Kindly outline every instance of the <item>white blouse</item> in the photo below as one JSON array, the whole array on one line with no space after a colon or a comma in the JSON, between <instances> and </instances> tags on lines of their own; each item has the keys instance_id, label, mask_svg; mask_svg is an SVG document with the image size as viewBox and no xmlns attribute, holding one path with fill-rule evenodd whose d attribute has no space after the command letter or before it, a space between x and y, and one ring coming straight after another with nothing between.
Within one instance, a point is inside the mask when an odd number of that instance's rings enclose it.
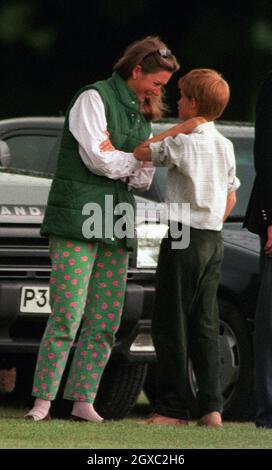
<instances>
[{"instance_id":1,"label":"white blouse","mask_svg":"<svg viewBox=\"0 0 272 470\"><path fill-rule=\"evenodd\" d=\"M139 162L134 158L133 153L124 152L119 150L109 151L101 151L99 147L101 143L107 139L107 124L104 105L100 95L97 91L91 89L83 92L77 99L70 111L69 118L69 129L79 144L79 153L84 163L89 170L95 174L116 180L117 179L128 180L128 184L131 188L146 190L150 187L154 174L155 170L151 162Z\"/></svg>"}]
</instances>

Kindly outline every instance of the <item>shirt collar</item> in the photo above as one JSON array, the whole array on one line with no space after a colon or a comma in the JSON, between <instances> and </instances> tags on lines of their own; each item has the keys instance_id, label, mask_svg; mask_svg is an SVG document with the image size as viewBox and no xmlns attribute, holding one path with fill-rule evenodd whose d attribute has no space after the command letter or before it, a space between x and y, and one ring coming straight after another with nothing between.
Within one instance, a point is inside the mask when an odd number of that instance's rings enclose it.
<instances>
[{"instance_id":1,"label":"shirt collar","mask_svg":"<svg viewBox=\"0 0 272 470\"><path fill-rule=\"evenodd\" d=\"M216 129L215 125L213 121L210 121L200 124L193 129L193 132L202 133L207 131L216 130Z\"/></svg>"},{"instance_id":2,"label":"shirt collar","mask_svg":"<svg viewBox=\"0 0 272 470\"><path fill-rule=\"evenodd\" d=\"M115 71L112 75L112 83L114 83L115 87L120 99L125 106L136 111L139 109L139 102L137 96L128 86L125 80L123 80L121 76L116 72Z\"/></svg>"}]
</instances>

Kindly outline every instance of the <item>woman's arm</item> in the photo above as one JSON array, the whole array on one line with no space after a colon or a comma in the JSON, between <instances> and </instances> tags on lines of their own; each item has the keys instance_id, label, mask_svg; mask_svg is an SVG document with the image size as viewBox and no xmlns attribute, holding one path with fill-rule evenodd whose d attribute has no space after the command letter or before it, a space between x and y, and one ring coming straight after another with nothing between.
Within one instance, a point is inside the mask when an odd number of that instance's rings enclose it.
<instances>
[{"instance_id":1,"label":"woman's arm","mask_svg":"<svg viewBox=\"0 0 272 470\"><path fill-rule=\"evenodd\" d=\"M206 119L202 117L194 117L176 125L169 129L157 135L137 146L134 150L134 155L137 160L147 161L151 159L151 152L149 146L152 143L158 142L163 140L167 137L174 137L181 133L183 134L187 134L191 133L194 128L203 123L206 122Z\"/></svg>"},{"instance_id":2,"label":"woman's arm","mask_svg":"<svg viewBox=\"0 0 272 470\"><path fill-rule=\"evenodd\" d=\"M154 176L155 170L151 162L141 162L141 167L136 170L129 176L128 183L129 187L136 189L145 191L148 190L152 182ZM108 131L104 135L108 138L100 144L100 150L103 152L112 152L116 150L112 144L110 140L110 135Z\"/></svg>"},{"instance_id":3,"label":"woman's arm","mask_svg":"<svg viewBox=\"0 0 272 470\"><path fill-rule=\"evenodd\" d=\"M128 177L142 165L134 159L133 153L124 152L113 148L109 151L101 151L100 144L105 140L106 136L107 124L104 105L100 96L96 90L89 90L82 93L76 101L70 111L69 118L69 129L77 141L79 146L79 154L87 168L95 174L105 176L112 179L119 179Z\"/></svg>"}]
</instances>

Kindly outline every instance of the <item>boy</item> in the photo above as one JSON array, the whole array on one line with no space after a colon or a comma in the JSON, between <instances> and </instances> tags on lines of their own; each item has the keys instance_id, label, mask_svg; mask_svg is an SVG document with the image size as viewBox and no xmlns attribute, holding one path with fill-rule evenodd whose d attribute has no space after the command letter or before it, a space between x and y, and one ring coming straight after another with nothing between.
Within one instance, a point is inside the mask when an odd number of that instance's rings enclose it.
<instances>
[{"instance_id":1,"label":"boy","mask_svg":"<svg viewBox=\"0 0 272 470\"><path fill-rule=\"evenodd\" d=\"M156 296L152 328L152 332L158 360L158 393L155 414L146 422L150 424L188 425L188 379L187 368L189 355L192 361L198 385L199 425L218 427L222 425L221 413L222 399L219 390L219 352L218 335L219 321L216 295L218 286L220 264L223 258L223 247L221 233L223 222L228 216L236 201L235 191L239 186L239 181L235 175L235 160L232 143L217 131L212 121L222 115L229 99L229 86L216 71L208 69L194 69L179 80L181 96L178 103L179 117L184 122L140 145L134 151L135 158L139 160L151 160L155 166L165 166L169 168L167 179L166 203L190 203L190 218L184 218L181 210L175 217L180 229L184 225L190 226L190 243L186 249L173 249L171 231L162 241L158 263Z\"/></svg>"}]
</instances>

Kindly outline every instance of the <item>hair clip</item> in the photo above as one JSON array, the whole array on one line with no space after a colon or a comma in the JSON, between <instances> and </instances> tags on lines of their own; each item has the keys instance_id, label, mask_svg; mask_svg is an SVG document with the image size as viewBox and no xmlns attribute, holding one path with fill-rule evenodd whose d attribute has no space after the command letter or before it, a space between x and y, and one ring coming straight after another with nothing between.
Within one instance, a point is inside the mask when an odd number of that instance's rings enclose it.
<instances>
[{"instance_id":1,"label":"hair clip","mask_svg":"<svg viewBox=\"0 0 272 470\"><path fill-rule=\"evenodd\" d=\"M158 49L158 51L157 51L161 57L168 57L172 55L171 51L169 49L163 48L162 49Z\"/></svg>"}]
</instances>

